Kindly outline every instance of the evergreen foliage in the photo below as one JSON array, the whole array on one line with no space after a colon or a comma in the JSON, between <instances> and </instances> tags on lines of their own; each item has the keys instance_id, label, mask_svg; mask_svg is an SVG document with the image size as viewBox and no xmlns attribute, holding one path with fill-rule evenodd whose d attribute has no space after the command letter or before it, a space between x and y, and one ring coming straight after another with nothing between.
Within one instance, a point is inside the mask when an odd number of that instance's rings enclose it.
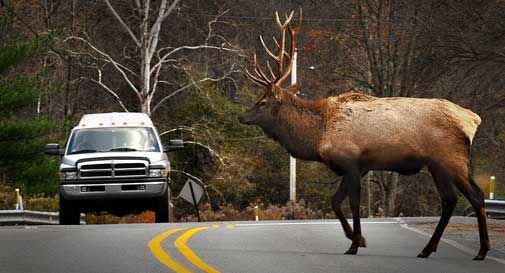
<instances>
[{"instance_id":1,"label":"evergreen foliage","mask_svg":"<svg viewBox=\"0 0 505 273\"><path fill-rule=\"evenodd\" d=\"M54 193L56 189L54 161L48 161L43 155L43 146L47 136L53 128L53 123L49 120L38 116L34 113L37 101L42 94L42 87L36 77L17 76L12 70L19 64L31 57L42 49L40 39L22 39L22 37L9 37L3 36L1 40L0 47L0 166L1 182L12 184L28 192L39 192ZM2 29L7 19L0 17L0 32L5 33Z\"/></svg>"}]
</instances>

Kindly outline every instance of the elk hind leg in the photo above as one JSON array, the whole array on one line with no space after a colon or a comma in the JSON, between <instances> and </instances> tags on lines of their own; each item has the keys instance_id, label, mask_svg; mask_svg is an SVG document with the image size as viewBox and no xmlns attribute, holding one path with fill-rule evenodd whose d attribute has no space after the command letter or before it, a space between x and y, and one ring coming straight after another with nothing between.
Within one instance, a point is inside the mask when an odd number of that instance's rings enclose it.
<instances>
[{"instance_id":1,"label":"elk hind leg","mask_svg":"<svg viewBox=\"0 0 505 273\"><path fill-rule=\"evenodd\" d=\"M452 182L453 178L444 171L440 169L430 168L430 170L439 193L442 205L442 214L438 224L433 235L428 243L422 251L418 256L420 258L427 258L432 252L436 252L439 242L445 229L456 206L457 202L457 195L453 187Z\"/></svg>"},{"instance_id":2,"label":"elk hind leg","mask_svg":"<svg viewBox=\"0 0 505 273\"><path fill-rule=\"evenodd\" d=\"M487 254L490 249L490 243L488 234L487 223L487 218L485 208L484 195L482 191L476 183L471 175L467 172L466 176L460 176L456 181L456 185L465 197L471 204L475 211L477 217L479 230L480 244L480 249L478 253L474 258L474 260L484 260Z\"/></svg>"}]
</instances>

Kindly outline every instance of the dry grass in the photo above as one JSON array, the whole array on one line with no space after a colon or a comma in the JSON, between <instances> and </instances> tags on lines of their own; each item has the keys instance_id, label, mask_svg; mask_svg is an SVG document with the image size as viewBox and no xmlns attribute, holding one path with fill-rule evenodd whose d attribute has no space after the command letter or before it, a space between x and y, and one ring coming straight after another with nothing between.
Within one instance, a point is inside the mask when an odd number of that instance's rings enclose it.
<instances>
[{"instance_id":1,"label":"dry grass","mask_svg":"<svg viewBox=\"0 0 505 273\"><path fill-rule=\"evenodd\" d=\"M301 200L296 203L290 202L284 206L278 205L270 205L258 204L258 214L260 220L284 220L307 219L319 219L334 218L333 215L323 213L321 210L314 210L303 200ZM240 211L228 204L221 206L220 211L213 211L210 206L207 204L201 208L200 215L203 221L241 221L254 220L256 213L255 205L252 204ZM197 221L196 215L186 215L178 220L184 222L189 221Z\"/></svg>"},{"instance_id":2,"label":"dry grass","mask_svg":"<svg viewBox=\"0 0 505 273\"><path fill-rule=\"evenodd\" d=\"M449 224L447 227L447 231L456 233L463 232L477 232L478 230L478 225L476 224ZM503 224L488 224L488 230L490 235L492 236L496 236L505 238L505 223ZM433 229L435 229L435 227L433 224Z\"/></svg>"},{"instance_id":3,"label":"dry grass","mask_svg":"<svg viewBox=\"0 0 505 273\"><path fill-rule=\"evenodd\" d=\"M154 223L155 218L155 214L150 211L146 211L139 214L133 214L122 217L118 217L113 215L107 214L102 214L104 215L98 214L88 213L86 216L86 224L115 224L138 223Z\"/></svg>"},{"instance_id":4,"label":"dry grass","mask_svg":"<svg viewBox=\"0 0 505 273\"><path fill-rule=\"evenodd\" d=\"M15 205L15 200L14 189L6 184L1 184L0 182L0 209L3 210L9 210L14 209Z\"/></svg>"}]
</instances>

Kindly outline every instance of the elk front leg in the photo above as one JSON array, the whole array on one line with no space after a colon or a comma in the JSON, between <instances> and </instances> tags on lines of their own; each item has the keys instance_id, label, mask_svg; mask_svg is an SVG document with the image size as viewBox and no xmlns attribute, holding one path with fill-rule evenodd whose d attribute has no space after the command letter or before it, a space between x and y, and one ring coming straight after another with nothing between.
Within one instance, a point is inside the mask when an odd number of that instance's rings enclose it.
<instances>
[{"instance_id":1,"label":"elk front leg","mask_svg":"<svg viewBox=\"0 0 505 273\"><path fill-rule=\"evenodd\" d=\"M332 199L332 203L333 209L337 218L338 218L341 224L345 234L348 239L352 240L353 232L353 231L343 213L341 209L341 204L346 197L348 193L349 188L348 185L348 181L344 179L342 179L338 189L336 193L334 195Z\"/></svg>"},{"instance_id":2,"label":"elk front leg","mask_svg":"<svg viewBox=\"0 0 505 273\"><path fill-rule=\"evenodd\" d=\"M428 243L422 251L417 257L422 258L427 258L432 252L436 252L439 242L446 227L457 204L457 195L453 188L452 183L452 178L443 171L434 168L430 168L433 178L438 190L440 197L442 205L442 214L438 224L433 235Z\"/></svg>"},{"instance_id":3,"label":"elk front leg","mask_svg":"<svg viewBox=\"0 0 505 273\"><path fill-rule=\"evenodd\" d=\"M366 242L361 233L360 216L360 179L359 172L349 172L344 176L344 180L349 184L349 200L351 208L353 219L353 230L352 243L350 247L345 254L351 254L353 255L357 253L359 247L366 247Z\"/></svg>"}]
</instances>

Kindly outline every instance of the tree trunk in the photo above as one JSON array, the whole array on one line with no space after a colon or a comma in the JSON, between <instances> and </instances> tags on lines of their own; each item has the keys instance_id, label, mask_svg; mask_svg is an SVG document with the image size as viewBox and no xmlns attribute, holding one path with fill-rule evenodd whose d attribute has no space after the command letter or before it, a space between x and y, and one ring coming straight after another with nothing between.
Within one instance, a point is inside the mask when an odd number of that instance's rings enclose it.
<instances>
[{"instance_id":1,"label":"tree trunk","mask_svg":"<svg viewBox=\"0 0 505 273\"><path fill-rule=\"evenodd\" d=\"M140 102L141 104L141 109L140 109L142 113L146 113L146 114L150 115L150 112L148 100L146 99L142 96L140 97L142 97L142 101Z\"/></svg>"},{"instance_id":2,"label":"tree trunk","mask_svg":"<svg viewBox=\"0 0 505 273\"><path fill-rule=\"evenodd\" d=\"M396 216L396 196L399 178L399 175L396 173L384 172L382 176L383 183L385 184L384 189L384 201L383 199L384 204L385 216L392 217Z\"/></svg>"},{"instance_id":3,"label":"tree trunk","mask_svg":"<svg viewBox=\"0 0 505 273\"><path fill-rule=\"evenodd\" d=\"M373 193L374 193L372 185L372 178L375 172L371 171L367 174L366 178L367 188L367 217L373 217L374 213L373 212L374 208L373 203Z\"/></svg>"}]
</instances>

